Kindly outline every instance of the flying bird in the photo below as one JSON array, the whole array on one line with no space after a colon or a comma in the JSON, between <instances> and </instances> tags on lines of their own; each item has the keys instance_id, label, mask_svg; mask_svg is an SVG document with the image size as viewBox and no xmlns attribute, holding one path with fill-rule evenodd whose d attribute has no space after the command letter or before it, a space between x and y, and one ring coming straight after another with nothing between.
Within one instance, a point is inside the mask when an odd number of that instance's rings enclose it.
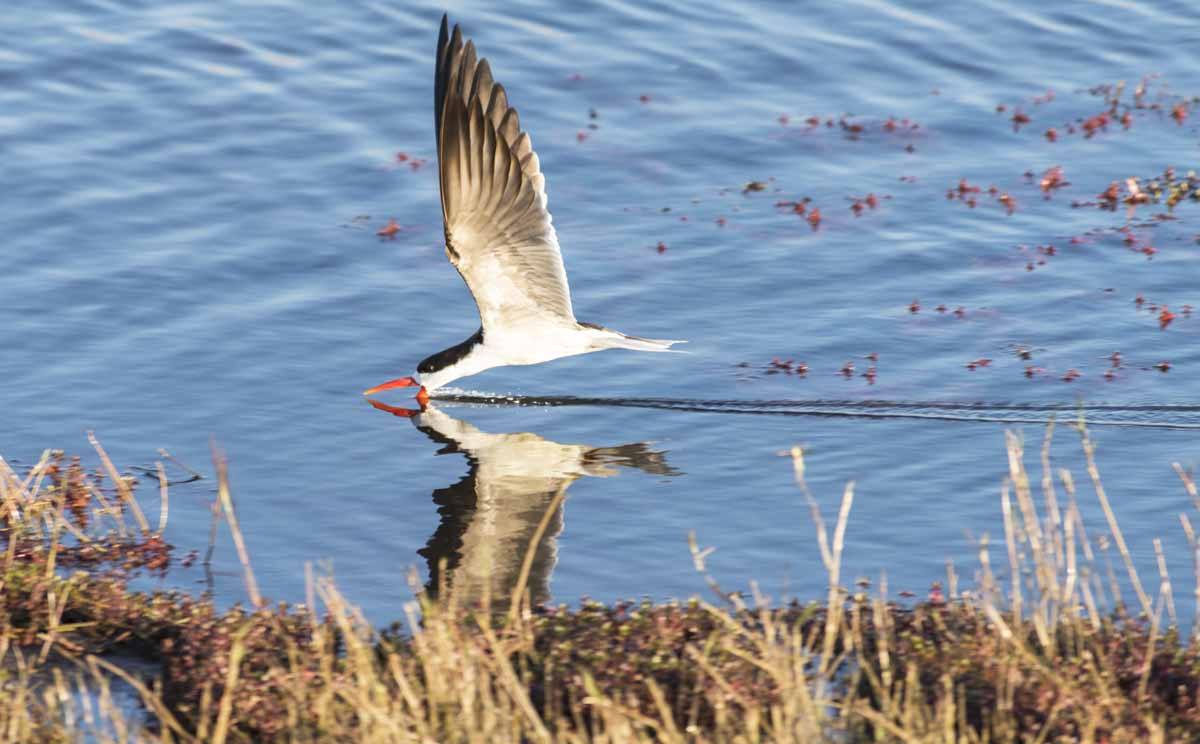
<instances>
[{"instance_id":1,"label":"flying bird","mask_svg":"<svg viewBox=\"0 0 1200 744\"><path fill-rule=\"evenodd\" d=\"M502 85L494 80L487 59L478 58L472 41L465 41L457 24L450 32L447 17L443 16L438 40L434 91L435 127L446 254L467 285L477 305L482 326L465 341L425 358L417 367L417 374L389 381L363 392L369 395L389 388L418 387L417 401L424 406L431 392L455 380L498 366L536 364L555 359L613 348L662 352L681 341L642 338L575 319L561 252L548 208L545 183L538 158Z\"/></svg>"}]
</instances>

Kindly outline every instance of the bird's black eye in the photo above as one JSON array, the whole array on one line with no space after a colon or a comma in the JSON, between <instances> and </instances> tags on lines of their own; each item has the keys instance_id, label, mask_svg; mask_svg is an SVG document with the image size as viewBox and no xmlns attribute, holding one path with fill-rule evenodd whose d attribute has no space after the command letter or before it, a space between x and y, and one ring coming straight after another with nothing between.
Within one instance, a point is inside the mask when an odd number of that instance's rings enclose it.
<instances>
[{"instance_id":1,"label":"bird's black eye","mask_svg":"<svg viewBox=\"0 0 1200 744\"><path fill-rule=\"evenodd\" d=\"M422 374L429 374L449 367L460 361L465 357L477 346L483 342L483 333L482 328L463 342L424 359L417 367L418 372Z\"/></svg>"}]
</instances>

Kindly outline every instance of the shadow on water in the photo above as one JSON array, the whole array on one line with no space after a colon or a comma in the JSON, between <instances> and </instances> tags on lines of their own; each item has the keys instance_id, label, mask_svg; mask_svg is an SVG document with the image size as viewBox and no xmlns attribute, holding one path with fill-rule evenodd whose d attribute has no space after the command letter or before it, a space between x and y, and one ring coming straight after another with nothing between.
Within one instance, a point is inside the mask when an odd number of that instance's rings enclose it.
<instances>
[{"instance_id":1,"label":"shadow on water","mask_svg":"<svg viewBox=\"0 0 1200 744\"><path fill-rule=\"evenodd\" d=\"M640 442L604 447L558 443L529 432L487 433L431 405L422 411L391 407L371 400L375 408L406 419L442 448L436 454L463 454L469 471L456 483L432 492L441 520L420 554L427 562L429 579L425 589L432 595L452 596L460 605L479 606L488 601L493 609L504 611L520 581L524 562L548 511L549 516L528 568L527 586L532 604L542 604L550 600L550 579L557 561L557 538L563 529L565 492L580 477L610 477L624 467L663 477L682 474L667 463L666 452L653 450L648 443Z\"/></svg>"},{"instance_id":2,"label":"shadow on water","mask_svg":"<svg viewBox=\"0 0 1200 744\"><path fill-rule=\"evenodd\" d=\"M1035 403L879 400L781 399L772 400L641 398L504 395L439 391L434 397L443 402L482 405L545 406L585 406L638 408L724 414L858 418L871 419L897 418L986 423L1022 424L1044 424L1053 419L1084 417L1091 426L1144 427L1166 429L1200 429L1200 404L1113 404L1084 402L1070 403Z\"/></svg>"}]
</instances>

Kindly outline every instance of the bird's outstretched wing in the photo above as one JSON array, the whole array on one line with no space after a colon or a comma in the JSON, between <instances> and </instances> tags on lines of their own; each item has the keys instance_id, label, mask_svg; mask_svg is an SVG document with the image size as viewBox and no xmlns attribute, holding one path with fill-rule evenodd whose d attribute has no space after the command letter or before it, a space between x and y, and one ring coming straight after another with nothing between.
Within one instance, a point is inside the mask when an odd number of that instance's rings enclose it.
<instances>
[{"instance_id":1,"label":"bird's outstretched wing","mask_svg":"<svg viewBox=\"0 0 1200 744\"><path fill-rule=\"evenodd\" d=\"M517 111L509 105L503 86L493 80L487 60L478 58L472 41L464 42L457 24L451 33L444 15L438 41L435 86L435 126L447 255L469 288L477 303L485 335L489 327L512 326L545 319L574 320L567 278L547 202L543 177L528 135L521 131Z\"/></svg>"}]
</instances>

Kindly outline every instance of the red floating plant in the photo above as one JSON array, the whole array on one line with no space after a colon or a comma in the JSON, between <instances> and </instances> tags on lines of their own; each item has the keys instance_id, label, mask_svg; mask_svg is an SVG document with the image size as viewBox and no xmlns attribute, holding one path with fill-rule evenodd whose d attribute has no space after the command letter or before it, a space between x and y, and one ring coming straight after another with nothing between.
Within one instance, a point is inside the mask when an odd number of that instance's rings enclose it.
<instances>
[{"instance_id":1,"label":"red floating plant","mask_svg":"<svg viewBox=\"0 0 1200 744\"><path fill-rule=\"evenodd\" d=\"M397 221L393 218L382 228L378 230L376 234L380 237L391 240L401 231L401 227Z\"/></svg>"},{"instance_id":2,"label":"red floating plant","mask_svg":"<svg viewBox=\"0 0 1200 744\"><path fill-rule=\"evenodd\" d=\"M1159 325L1160 329L1165 330L1176 317L1165 305L1161 309L1161 311L1158 317Z\"/></svg>"}]
</instances>

